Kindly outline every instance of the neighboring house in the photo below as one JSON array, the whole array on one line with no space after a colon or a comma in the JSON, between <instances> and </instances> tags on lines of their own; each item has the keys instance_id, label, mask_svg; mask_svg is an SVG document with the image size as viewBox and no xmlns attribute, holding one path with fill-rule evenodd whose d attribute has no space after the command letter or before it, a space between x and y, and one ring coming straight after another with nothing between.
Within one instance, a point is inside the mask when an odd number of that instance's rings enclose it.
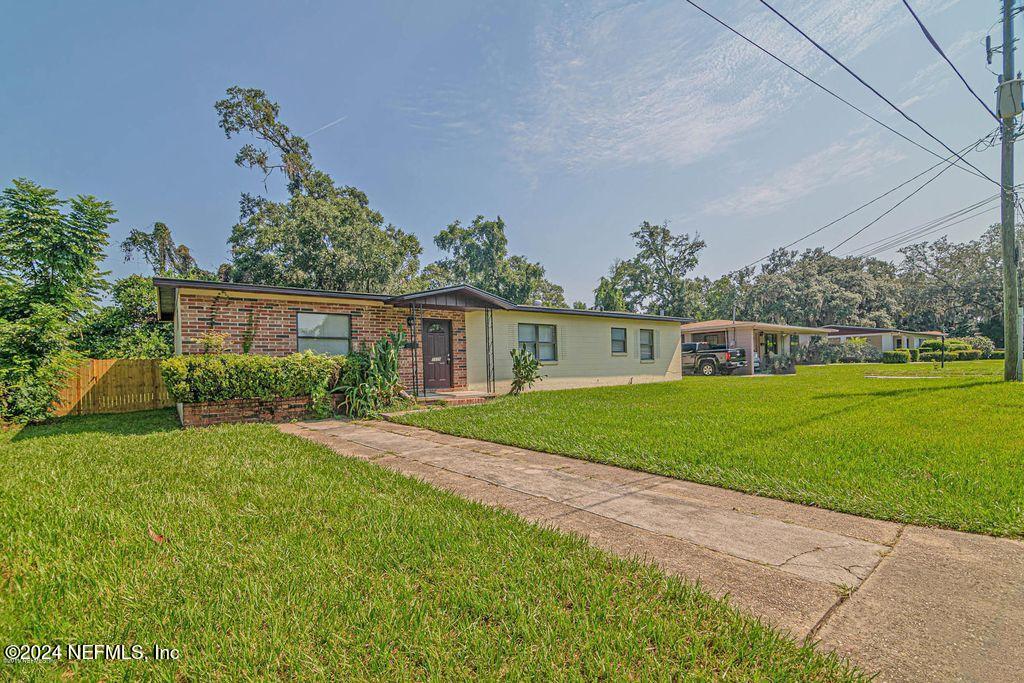
<instances>
[{"instance_id":1,"label":"neighboring house","mask_svg":"<svg viewBox=\"0 0 1024 683\"><path fill-rule=\"evenodd\" d=\"M807 346L814 336L824 340L831 330L824 328L776 324L754 321L711 320L681 324L682 342L704 342L715 345L743 348L746 352L748 359L753 359L755 352L761 360L776 354L788 355L801 346ZM747 373L753 373L753 362L748 362Z\"/></svg>"},{"instance_id":2,"label":"neighboring house","mask_svg":"<svg viewBox=\"0 0 1024 683\"><path fill-rule=\"evenodd\" d=\"M248 345L250 353L284 355L305 350L344 355L402 326L410 339L399 360L402 382L415 394L446 390L507 391L512 377L511 348L525 348L541 360L544 379L535 386L544 389L671 380L681 378L679 325L691 319L625 313L549 308L517 305L472 286L462 285L400 295L340 292L244 284L155 278L161 320L173 320L176 354L201 353L200 337L207 333L226 334L225 351L239 353Z\"/></svg>"},{"instance_id":3,"label":"neighboring house","mask_svg":"<svg viewBox=\"0 0 1024 683\"><path fill-rule=\"evenodd\" d=\"M851 326L828 326L828 340L833 343L839 343L854 339L864 339L882 351L886 351L903 348L916 349L925 341L929 339L938 339L943 336L943 332L935 331L918 332L889 328L882 328Z\"/></svg>"}]
</instances>

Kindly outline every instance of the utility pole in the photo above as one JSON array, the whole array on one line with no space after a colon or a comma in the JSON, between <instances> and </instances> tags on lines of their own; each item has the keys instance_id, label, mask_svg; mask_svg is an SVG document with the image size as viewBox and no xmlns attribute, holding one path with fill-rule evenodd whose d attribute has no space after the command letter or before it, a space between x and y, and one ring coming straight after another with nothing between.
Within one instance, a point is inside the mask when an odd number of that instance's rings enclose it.
<instances>
[{"instance_id":1,"label":"utility pole","mask_svg":"<svg viewBox=\"0 0 1024 683\"><path fill-rule=\"evenodd\" d=\"M1004 381L1022 381L1021 358L1021 329L1018 314L1019 305L1017 255L1015 228L1014 157L1014 139L1019 102L1013 99L1014 88L1011 83L1014 79L1014 55L1013 0L1002 0L1003 38L1002 44L1003 70L997 97L999 108L1001 135L1001 234L1003 287L1004 351ZM1008 98L1007 89L1012 94Z\"/></svg>"}]
</instances>

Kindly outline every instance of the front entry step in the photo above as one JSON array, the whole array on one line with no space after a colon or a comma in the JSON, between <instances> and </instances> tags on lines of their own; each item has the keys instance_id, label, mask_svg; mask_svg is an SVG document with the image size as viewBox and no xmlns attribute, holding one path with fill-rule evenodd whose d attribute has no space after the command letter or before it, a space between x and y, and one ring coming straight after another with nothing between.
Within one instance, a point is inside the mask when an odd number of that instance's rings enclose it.
<instances>
[{"instance_id":1,"label":"front entry step","mask_svg":"<svg viewBox=\"0 0 1024 683\"><path fill-rule=\"evenodd\" d=\"M485 392L461 390L441 390L429 392L424 396L416 398L416 403L427 406L459 406L479 404L484 403L494 398L494 394Z\"/></svg>"}]
</instances>

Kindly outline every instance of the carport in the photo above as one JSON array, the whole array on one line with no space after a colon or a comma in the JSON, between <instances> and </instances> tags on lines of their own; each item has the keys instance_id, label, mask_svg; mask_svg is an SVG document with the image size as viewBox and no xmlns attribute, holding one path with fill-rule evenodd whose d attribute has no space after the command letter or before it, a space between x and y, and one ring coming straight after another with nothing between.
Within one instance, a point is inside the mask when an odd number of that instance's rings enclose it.
<instances>
[{"instance_id":1,"label":"carport","mask_svg":"<svg viewBox=\"0 0 1024 683\"><path fill-rule=\"evenodd\" d=\"M747 374L753 374L755 353L759 358L765 359L774 354L790 355L800 347L807 346L815 336L824 340L831 330L824 328L788 325L754 321L711 320L681 324L682 342L705 342L712 345L722 345L744 349L748 357Z\"/></svg>"}]
</instances>

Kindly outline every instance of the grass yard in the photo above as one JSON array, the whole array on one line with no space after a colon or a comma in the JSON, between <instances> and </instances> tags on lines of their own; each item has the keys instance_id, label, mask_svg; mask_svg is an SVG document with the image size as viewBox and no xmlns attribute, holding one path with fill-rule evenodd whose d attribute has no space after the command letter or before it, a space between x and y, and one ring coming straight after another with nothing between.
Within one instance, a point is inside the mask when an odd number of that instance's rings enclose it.
<instances>
[{"instance_id":1,"label":"grass yard","mask_svg":"<svg viewBox=\"0 0 1024 683\"><path fill-rule=\"evenodd\" d=\"M531 393L498 399L489 404L409 414L401 421L445 432L567 455L872 517L1010 537L1024 537L1024 387L1000 382L1002 361L975 361L946 364L846 365L799 368L795 377L690 377L667 383Z\"/></svg>"},{"instance_id":2,"label":"grass yard","mask_svg":"<svg viewBox=\"0 0 1024 683\"><path fill-rule=\"evenodd\" d=\"M88 679L236 680L295 679L566 679L612 679L851 680L859 675L840 660L794 643L704 593L649 568L602 554L579 539L534 527L512 515L474 504L369 464L339 457L327 449L260 424L179 431L170 410L147 413L65 419L50 425L0 433L0 640L5 644L99 643L173 646L182 652L178 662L92 662L0 665L4 677L49 679L74 675ZM505 410L538 401L505 402Z\"/></svg>"}]
</instances>

